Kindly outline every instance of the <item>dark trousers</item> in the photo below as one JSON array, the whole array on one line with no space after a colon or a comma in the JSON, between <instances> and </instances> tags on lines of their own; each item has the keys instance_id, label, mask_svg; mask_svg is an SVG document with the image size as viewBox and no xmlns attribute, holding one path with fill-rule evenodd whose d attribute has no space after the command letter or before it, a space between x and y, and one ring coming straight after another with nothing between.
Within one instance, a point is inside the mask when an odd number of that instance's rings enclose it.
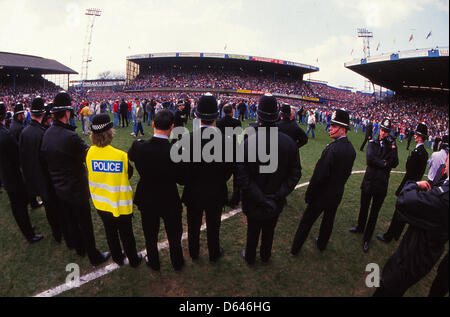
<instances>
[{"instance_id":1,"label":"dark trousers","mask_svg":"<svg viewBox=\"0 0 450 317\"><path fill-rule=\"evenodd\" d=\"M128 115L125 113L121 113L122 125L122 127L125 127L125 121L126 123L127 128L129 124L128 121Z\"/></svg>"},{"instance_id":2,"label":"dark trousers","mask_svg":"<svg viewBox=\"0 0 450 317\"><path fill-rule=\"evenodd\" d=\"M181 213L176 212L165 214L161 216L153 211L147 210L141 210L142 224L146 243L146 247L149 264L153 269L158 270L160 269L159 253L157 245L158 241L158 236L160 225L160 219L163 219L166 232L169 244L169 250L171 262L174 269L177 270L181 269L184 261L181 243L183 229L182 226L182 222Z\"/></svg>"},{"instance_id":3,"label":"dark trousers","mask_svg":"<svg viewBox=\"0 0 450 317\"><path fill-rule=\"evenodd\" d=\"M244 121L245 119L245 112L239 112L239 119L240 121Z\"/></svg>"},{"instance_id":4,"label":"dark trousers","mask_svg":"<svg viewBox=\"0 0 450 317\"><path fill-rule=\"evenodd\" d=\"M324 213L320 228L317 245L320 250L324 250L326 247L332 232L335 216L337 210L337 206L332 208L324 208L320 202L313 202L308 205L299 224L291 249L291 253L296 254L299 252L307 237L313 225L319 216Z\"/></svg>"},{"instance_id":5,"label":"dark trousers","mask_svg":"<svg viewBox=\"0 0 450 317\"><path fill-rule=\"evenodd\" d=\"M188 234L188 238L189 252L192 259L197 259L199 255L199 247L200 231L202 223L203 213L204 211L206 218L207 238L209 257L210 261L215 261L220 255L220 243L219 236L221 221L222 206L209 207L205 209L190 208L188 205L187 210Z\"/></svg>"},{"instance_id":6,"label":"dark trousers","mask_svg":"<svg viewBox=\"0 0 450 317\"><path fill-rule=\"evenodd\" d=\"M367 136L366 136L360 148L360 151L363 151L365 146L369 139Z\"/></svg>"},{"instance_id":7,"label":"dark trousers","mask_svg":"<svg viewBox=\"0 0 450 317\"><path fill-rule=\"evenodd\" d=\"M136 133L136 138L139 134L139 131L143 137L144 133L142 122L137 122Z\"/></svg>"},{"instance_id":8,"label":"dark trousers","mask_svg":"<svg viewBox=\"0 0 450 317\"><path fill-rule=\"evenodd\" d=\"M399 215L397 210L395 210L389 227L386 233L383 235L385 239L390 240L393 238L397 241L398 241L405 227L406 223L400 219Z\"/></svg>"},{"instance_id":9,"label":"dark trousers","mask_svg":"<svg viewBox=\"0 0 450 317\"><path fill-rule=\"evenodd\" d=\"M26 239L29 240L35 236L35 234L31 224L30 219L28 212L27 206L28 202L26 198L24 199L23 193L19 193L11 192L7 191L10 202L12 213L15 220L18 225L20 230Z\"/></svg>"},{"instance_id":10,"label":"dark trousers","mask_svg":"<svg viewBox=\"0 0 450 317\"><path fill-rule=\"evenodd\" d=\"M78 254L82 256L87 253L91 263L94 264L102 260L102 254L97 250L95 240L91 215L91 210L89 201L81 202L77 206L64 201L60 201L60 205L64 208L63 217L64 227L63 232L68 240L66 242L69 247L75 248Z\"/></svg>"},{"instance_id":11,"label":"dark trousers","mask_svg":"<svg viewBox=\"0 0 450 317\"><path fill-rule=\"evenodd\" d=\"M123 215L116 217L110 212L98 210L97 211L104 225L107 241L111 254L112 258L116 263L121 264L124 259L120 242L122 240L123 248L131 266L137 266L139 263L139 259L137 253L136 244L132 226L132 214L128 215Z\"/></svg>"},{"instance_id":12,"label":"dark trousers","mask_svg":"<svg viewBox=\"0 0 450 317\"><path fill-rule=\"evenodd\" d=\"M370 242L372 236L375 228L379 212L386 196L385 194L379 194L367 193L361 190L361 198L360 213L359 211L357 230L364 233L363 240L365 242ZM370 215L368 221L367 220L370 206L371 202Z\"/></svg>"},{"instance_id":13,"label":"dark trousers","mask_svg":"<svg viewBox=\"0 0 450 317\"><path fill-rule=\"evenodd\" d=\"M270 259L272 247L275 228L278 220L278 216L269 219L263 220L247 217L247 240L245 252L245 259L248 264L254 264L256 257L256 250L258 245L260 234L261 236L260 256L262 261L266 262Z\"/></svg>"},{"instance_id":14,"label":"dark trousers","mask_svg":"<svg viewBox=\"0 0 450 317\"><path fill-rule=\"evenodd\" d=\"M428 296L431 297L444 297L449 291L449 256L448 251L446 255L444 258L441 262L438 268L437 274L433 282Z\"/></svg>"},{"instance_id":15,"label":"dark trousers","mask_svg":"<svg viewBox=\"0 0 450 317\"><path fill-rule=\"evenodd\" d=\"M62 221L61 217L60 210L56 197L53 198L55 199L43 200L43 204L46 212L46 217L51 229L54 239L58 242L60 242L62 238Z\"/></svg>"}]
</instances>

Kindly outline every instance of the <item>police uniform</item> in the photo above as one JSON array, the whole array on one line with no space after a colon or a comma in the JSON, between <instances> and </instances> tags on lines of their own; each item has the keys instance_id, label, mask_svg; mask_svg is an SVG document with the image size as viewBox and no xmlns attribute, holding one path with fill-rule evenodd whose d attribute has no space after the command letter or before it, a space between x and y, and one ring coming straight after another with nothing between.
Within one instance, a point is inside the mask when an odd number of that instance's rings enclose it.
<instances>
[{"instance_id":1,"label":"police uniform","mask_svg":"<svg viewBox=\"0 0 450 317\"><path fill-rule=\"evenodd\" d=\"M86 164L88 171L89 187L91 195L92 201L100 216L104 225L108 244L111 252L112 258L117 264L122 265L125 257L122 252L120 241L122 241L125 253L128 258L130 266L136 267L140 264L142 257L137 254L135 238L133 232L132 224L133 202L132 197L133 193L129 180L133 173L133 167L128 163L128 154L109 145L102 147L94 145L90 147L86 156ZM110 119L108 114L98 114L93 117L91 128L92 133L97 134L103 133L112 128L113 124Z\"/></svg>"},{"instance_id":2,"label":"police uniform","mask_svg":"<svg viewBox=\"0 0 450 317\"><path fill-rule=\"evenodd\" d=\"M397 204L399 214L403 221L407 222L409 226L397 250L388 260L383 269L380 284L374 295L380 297L395 297L402 296L407 290L430 272L442 255L449 237L449 188L448 179L427 191L422 191L415 182L408 182L405 186L398 198Z\"/></svg>"},{"instance_id":3,"label":"police uniform","mask_svg":"<svg viewBox=\"0 0 450 317\"><path fill-rule=\"evenodd\" d=\"M291 112L290 105L285 104L281 107L281 111L284 117L279 121L277 122L277 126L280 131L285 134L291 137L295 142L298 148L300 148L308 143L308 138L302 128L301 129L295 121L290 119Z\"/></svg>"},{"instance_id":4,"label":"police uniform","mask_svg":"<svg viewBox=\"0 0 450 317\"><path fill-rule=\"evenodd\" d=\"M184 126L187 122L187 117L185 109L178 108L175 113L174 118L174 127L184 127ZM178 103L178 107L182 106L185 104L181 101Z\"/></svg>"},{"instance_id":5,"label":"police uniform","mask_svg":"<svg viewBox=\"0 0 450 317\"><path fill-rule=\"evenodd\" d=\"M31 122L21 133L19 139L19 146L20 162L28 194L31 197L41 196L46 212L46 216L54 238L57 242L61 242L62 232L62 226L59 207L57 203L56 195L51 185L51 182L46 167L42 164L40 156L40 149L45 128L42 124L34 119ZM45 114L44 100L38 97L33 100L31 107L31 113L35 116L43 118Z\"/></svg>"},{"instance_id":6,"label":"police uniform","mask_svg":"<svg viewBox=\"0 0 450 317\"><path fill-rule=\"evenodd\" d=\"M36 235L30 221L27 206L27 201L23 199L27 195L19 163L20 162L18 144L7 128L1 123L0 124L0 177L2 181L9 198L12 212L18 226L27 241L34 242L41 240L44 236L40 235ZM6 106L2 103L0 103L0 122L3 121L6 115Z\"/></svg>"},{"instance_id":7,"label":"police uniform","mask_svg":"<svg viewBox=\"0 0 450 317\"><path fill-rule=\"evenodd\" d=\"M406 163L406 173L395 193L398 197L403 188L407 181L420 181L424 175L427 163L428 158L428 154L425 148L423 143L419 143L416 147L411 153L408 157ZM388 243L394 238L398 240L403 231L405 224L404 222L400 221L397 211L395 209L388 231L384 234L380 234L376 236L380 240ZM419 124L417 128L415 133L421 136L425 141L427 138L427 127L423 124Z\"/></svg>"},{"instance_id":8,"label":"police uniform","mask_svg":"<svg viewBox=\"0 0 450 317\"><path fill-rule=\"evenodd\" d=\"M21 104L16 104L14 108L14 113L10 128L9 129L10 133L13 137L17 144L19 141L19 137L24 127L23 119L21 120L17 119L19 114L23 114L25 113L24 106Z\"/></svg>"},{"instance_id":9,"label":"police uniform","mask_svg":"<svg viewBox=\"0 0 450 317\"><path fill-rule=\"evenodd\" d=\"M307 237L312 226L323 211L324 214L320 228L319 236L316 240L316 244L319 250L325 250L332 231L335 215L343 195L345 185L351 173L356 154L352 145L346 136L342 136L326 147L317 163L305 194L305 200L308 205L297 229L291 249L291 254L296 255L300 250ZM350 122L349 116L345 111L337 110L332 114L331 125L336 125L344 127L348 130Z\"/></svg>"},{"instance_id":10,"label":"police uniform","mask_svg":"<svg viewBox=\"0 0 450 317\"><path fill-rule=\"evenodd\" d=\"M369 248L369 244L375 228L379 212L386 196L387 192L391 169L397 167L398 163L398 158L397 147L393 138L388 135L383 139L371 140L368 145L366 152L367 167L365 173L361 186L361 202L357 227L349 229L352 233L364 233L363 238L363 251L367 252ZM391 130L391 123L390 119L386 118L382 122L381 127L384 131L389 133ZM372 204L368 221L367 221L369 209L371 202Z\"/></svg>"},{"instance_id":11,"label":"police uniform","mask_svg":"<svg viewBox=\"0 0 450 317\"><path fill-rule=\"evenodd\" d=\"M43 160L47 167L63 216L63 236L69 248L75 248L79 255L83 256L87 253L90 261L93 266L98 265L106 261L110 254L108 252L101 254L96 247L91 214L89 186L85 164L86 155L89 147L78 135L75 131L76 127L70 125L59 120L55 120L50 128L46 130L42 141L41 150ZM73 111L71 104L71 98L66 92L56 94L51 111L53 114L64 111Z\"/></svg>"},{"instance_id":12,"label":"police uniform","mask_svg":"<svg viewBox=\"0 0 450 317\"><path fill-rule=\"evenodd\" d=\"M238 127L242 127L241 121L237 119L232 117L232 113L227 115L226 115L221 119L216 122L216 126L221 132L224 136L226 131L226 127L234 128ZM233 192L229 201L229 206L233 207L238 204L241 199L239 187L237 183L236 177L237 171L236 165L234 163L233 170ZM233 153L235 153L235 157L236 159L237 143L237 139L235 135L233 135Z\"/></svg>"},{"instance_id":13,"label":"police uniform","mask_svg":"<svg viewBox=\"0 0 450 317\"><path fill-rule=\"evenodd\" d=\"M221 219L221 213L224 206L227 202L227 181L230 177L232 173L232 164L224 162L206 162L203 158L198 162L193 162L194 152L192 145L189 153L190 162L181 164L183 172L183 178L182 182L185 184L182 196L182 202L187 206L188 238L189 252L192 259L196 260L199 256L199 240L203 214L205 212L206 219L209 260L213 262L217 261L223 254L223 250L220 246L220 242L219 238ZM218 108L216 98L208 93L200 98L195 113L196 117L203 121L215 121L218 116ZM194 133L202 133L207 129L217 129L214 127L204 126L197 132L192 132L189 136L191 145L194 144ZM200 146L200 154L204 147L210 140L202 138Z\"/></svg>"},{"instance_id":14,"label":"police uniform","mask_svg":"<svg viewBox=\"0 0 450 317\"><path fill-rule=\"evenodd\" d=\"M260 257L263 262L268 262L271 256L274 232L280 214L286 203L286 198L294 189L301 177L301 166L298 148L293 140L287 135L275 129L278 140L278 147L276 151L278 158L276 170L270 173L261 173L260 168L264 165L257 156L256 163L249 160L250 151L256 151L255 147L251 149L251 144L260 145L265 142L267 151L270 147L271 138L270 133L272 127L276 127L276 122L278 118L278 108L276 98L268 94L260 98L257 112L260 125L255 133L244 140L244 163L238 163L238 179L242 194L242 210L247 218L247 239L246 246L242 254L247 264L254 265L256 258L256 250L261 235ZM276 153L270 153L272 157ZM265 141L263 138L265 132Z\"/></svg>"}]
</instances>

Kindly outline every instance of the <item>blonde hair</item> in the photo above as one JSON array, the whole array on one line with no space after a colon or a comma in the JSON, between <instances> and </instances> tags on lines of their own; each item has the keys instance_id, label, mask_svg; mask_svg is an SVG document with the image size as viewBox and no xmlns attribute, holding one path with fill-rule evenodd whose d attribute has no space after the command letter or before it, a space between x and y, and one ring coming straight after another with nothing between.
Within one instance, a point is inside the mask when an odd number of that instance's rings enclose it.
<instances>
[{"instance_id":1,"label":"blonde hair","mask_svg":"<svg viewBox=\"0 0 450 317\"><path fill-rule=\"evenodd\" d=\"M115 130L112 128L108 130L101 133L95 133L91 132L90 137L92 144L98 147L105 147L111 144L115 134Z\"/></svg>"}]
</instances>

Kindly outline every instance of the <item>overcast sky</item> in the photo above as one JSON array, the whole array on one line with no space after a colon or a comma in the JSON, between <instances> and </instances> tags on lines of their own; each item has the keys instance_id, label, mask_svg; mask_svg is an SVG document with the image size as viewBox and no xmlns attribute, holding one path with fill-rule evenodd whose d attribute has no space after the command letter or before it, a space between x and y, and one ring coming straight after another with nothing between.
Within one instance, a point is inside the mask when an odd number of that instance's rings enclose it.
<instances>
[{"instance_id":1,"label":"overcast sky","mask_svg":"<svg viewBox=\"0 0 450 317\"><path fill-rule=\"evenodd\" d=\"M95 20L88 77L93 80L101 71L108 71L125 73L126 56L140 54L160 52L203 52L234 53L282 59L318 66L320 71L312 74L311 79L324 80L335 86L342 85L364 89L364 78L343 67L344 63L363 56L363 42L357 36L357 28L365 27L372 31L371 56L411 49L449 46L449 0L281 0L277 1L257 0L145 0L81 0L77 1L35 0L0 0L0 51L28 54L55 59L80 73L82 54L86 34L87 18L84 13L87 8L100 8L103 14ZM431 37L425 39L431 30ZM412 33L413 40L409 41Z\"/></svg>"}]
</instances>

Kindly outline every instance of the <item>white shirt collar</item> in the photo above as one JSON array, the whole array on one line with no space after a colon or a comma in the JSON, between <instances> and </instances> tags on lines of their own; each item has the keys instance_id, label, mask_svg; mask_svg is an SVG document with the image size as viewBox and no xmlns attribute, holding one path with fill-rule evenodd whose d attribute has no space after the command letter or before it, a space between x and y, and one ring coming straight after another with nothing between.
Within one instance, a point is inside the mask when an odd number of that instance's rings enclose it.
<instances>
[{"instance_id":1,"label":"white shirt collar","mask_svg":"<svg viewBox=\"0 0 450 317\"><path fill-rule=\"evenodd\" d=\"M160 134L155 134L152 136L158 138L167 139L168 141L168 136Z\"/></svg>"},{"instance_id":2,"label":"white shirt collar","mask_svg":"<svg viewBox=\"0 0 450 317\"><path fill-rule=\"evenodd\" d=\"M416 149L417 148L420 146L424 144L425 143L419 143L416 145Z\"/></svg>"}]
</instances>

